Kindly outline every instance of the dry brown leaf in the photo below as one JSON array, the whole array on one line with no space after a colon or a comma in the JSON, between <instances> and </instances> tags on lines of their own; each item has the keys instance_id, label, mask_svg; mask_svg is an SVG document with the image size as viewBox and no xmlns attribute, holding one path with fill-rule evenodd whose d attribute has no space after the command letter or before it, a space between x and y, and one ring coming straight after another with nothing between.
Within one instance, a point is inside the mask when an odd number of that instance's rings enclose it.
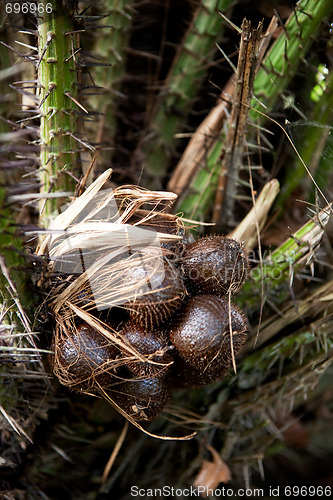
<instances>
[{"instance_id":1,"label":"dry brown leaf","mask_svg":"<svg viewBox=\"0 0 333 500\"><path fill-rule=\"evenodd\" d=\"M215 490L220 483L227 483L231 478L231 472L229 468L223 460L219 454L212 446L208 445L207 448L211 453L214 461L208 461L204 460L201 468L194 482L194 487L200 488L200 492L201 496L205 497L209 497L209 490ZM201 490L204 488L204 491Z\"/></svg>"}]
</instances>

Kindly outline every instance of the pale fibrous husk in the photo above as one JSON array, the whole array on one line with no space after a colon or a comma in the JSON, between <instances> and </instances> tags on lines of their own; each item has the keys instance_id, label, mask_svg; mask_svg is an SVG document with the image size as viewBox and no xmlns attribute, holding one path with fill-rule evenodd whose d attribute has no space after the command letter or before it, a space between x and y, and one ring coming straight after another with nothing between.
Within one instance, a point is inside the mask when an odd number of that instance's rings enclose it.
<instances>
[{"instance_id":1,"label":"pale fibrous husk","mask_svg":"<svg viewBox=\"0 0 333 500\"><path fill-rule=\"evenodd\" d=\"M124 339L118 331L97 316L99 312L121 307L161 288L170 250L163 248L163 244L181 241L184 230L182 219L166 212L177 196L173 193L152 191L136 186L124 186L114 189L102 189L111 174L110 169L101 175L78 197L51 221L44 237L37 250L37 254L48 258L48 273L50 277L48 300L49 309L55 323L53 346L54 356L53 371L63 385L86 393L100 396L109 401L119 412L140 429L145 430L113 400L109 390L101 385L98 378L103 370L115 373L118 368L127 363L142 362L155 364L154 374L162 375L167 365L151 360L152 356L142 355ZM74 337L83 322L99 333L110 345L121 351L122 355L99 365L83 387L60 364L58 346L66 339ZM116 389L125 380L115 374L113 385ZM139 272L133 272L138 267Z\"/></svg>"},{"instance_id":2,"label":"pale fibrous husk","mask_svg":"<svg viewBox=\"0 0 333 500\"><path fill-rule=\"evenodd\" d=\"M110 169L101 175L88 189L51 222L46 235L36 252L40 255L47 255L50 261L49 271L56 273L62 277L60 284L55 281L53 288L52 310L57 314L67 301L78 304L80 295L85 298L83 308L87 310L92 307L101 310L124 304L142 295L152 293L163 280L163 250L160 243L173 242L181 240L175 229L182 227L181 219L165 212L165 208L177 198L173 193L155 192L136 186L125 186L112 190L101 190L111 173ZM145 276L131 272L137 265L143 265L146 272ZM70 277L64 285L64 276ZM162 230L169 227L169 232ZM149 210L143 208L151 206Z\"/></svg>"}]
</instances>

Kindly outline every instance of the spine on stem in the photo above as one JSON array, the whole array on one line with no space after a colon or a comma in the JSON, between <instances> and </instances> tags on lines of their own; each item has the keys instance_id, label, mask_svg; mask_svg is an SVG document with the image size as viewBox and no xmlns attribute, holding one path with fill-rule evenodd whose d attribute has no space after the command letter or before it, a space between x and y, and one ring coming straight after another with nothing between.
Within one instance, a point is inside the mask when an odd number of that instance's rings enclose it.
<instances>
[{"instance_id":1,"label":"spine on stem","mask_svg":"<svg viewBox=\"0 0 333 500\"><path fill-rule=\"evenodd\" d=\"M133 6L135 0L104 0L100 6L100 12L104 14L107 20L107 24L110 29L107 32L103 31L103 36L98 35L95 40L94 47L94 51L98 56L106 65L101 64L96 66L94 78L95 85L103 91L105 98L101 98L101 95L94 96L89 100L92 110L102 115L96 135L96 127L94 127L94 139L97 144L104 145L100 150L100 154L102 158L98 158L98 163L103 163L103 167L108 168L112 159L113 153L115 146L115 139L117 128L117 119L119 102L126 97L121 92L121 84L125 74L126 66L126 50L129 43L133 14L135 12Z\"/></svg>"},{"instance_id":2,"label":"spine on stem","mask_svg":"<svg viewBox=\"0 0 333 500\"><path fill-rule=\"evenodd\" d=\"M315 34L319 29L324 19L332 16L333 4L324 0L301 0L289 18L280 34L264 58L254 80L253 91L256 98L252 100L249 120L263 126L269 114L275 107L278 99L287 87L291 79L296 73L300 63L310 48ZM225 146L226 134L221 132L203 160L189 184L186 198L181 197L176 208L187 217L199 220L207 217L211 199L215 195L221 164L221 155Z\"/></svg>"},{"instance_id":3,"label":"spine on stem","mask_svg":"<svg viewBox=\"0 0 333 500\"><path fill-rule=\"evenodd\" d=\"M150 121L151 139L143 144L146 157L146 169L148 176L160 179L165 175L169 160L175 148L175 134L184 127L184 122L187 117L194 99L196 96L205 75L214 50L216 50L216 42L222 37L223 19L217 12L221 11L224 13L230 9L235 0L202 0L194 12L190 25L178 49L171 67L158 97L155 108L152 112Z\"/></svg>"},{"instance_id":4,"label":"spine on stem","mask_svg":"<svg viewBox=\"0 0 333 500\"><path fill-rule=\"evenodd\" d=\"M64 201L64 197L73 192L75 185L74 178L77 172L77 162L78 144L74 138L75 124L78 110L83 109L76 99L77 91L77 74L75 65L78 40L78 36L74 29L72 13L57 0L47 1L43 0L44 9L39 18L38 31L39 44L38 79L41 89L39 106L41 115L40 132L41 148L40 159L41 203L40 211L41 215L41 223L45 223L50 216Z\"/></svg>"}]
</instances>

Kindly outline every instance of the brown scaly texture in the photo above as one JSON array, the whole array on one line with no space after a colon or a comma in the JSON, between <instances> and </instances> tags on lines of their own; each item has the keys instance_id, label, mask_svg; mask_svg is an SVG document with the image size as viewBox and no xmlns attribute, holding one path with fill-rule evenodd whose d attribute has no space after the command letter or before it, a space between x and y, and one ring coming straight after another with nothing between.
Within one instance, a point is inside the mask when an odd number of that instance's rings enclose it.
<instances>
[{"instance_id":1,"label":"brown scaly texture","mask_svg":"<svg viewBox=\"0 0 333 500\"><path fill-rule=\"evenodd\" d=\"M202 385L216 381L226 373L232 362L231 335L232 330L233 355L236 355L241 349L247 337L247 324L244 315L233 305L223 298L207 295L201 295L189 298L184 306L170 325L170 340L177 350L180 358L175 364L178 369L178 380L182 385L182 379L189 385ZM229 319L231 317L231 330Z\"/></svg>"},{"instance_id":2,"label":"brown scaly texture","mask_svg":"<svg viewBox=\"0 0 333 500\"><path fill-rule=\"evenodd\" d=\"M128 342L135 349L141 354L147 357L147 362L141 361L129 362L125 365L129 371L135 375L140 376L157 376L162 370L164 374L171 369L173 358L170 348L160 332L147 332L143 330L137 325L131 322L127 322L124 327L120 332L124 340ZM152 361L158 363L162 363L166 366L152 364L148 361Z\"/></svg>"},{"instance_id":3,"label":"brown scaly texture","mask_svg":"<svg viewBox=\"0 0 333 500\"><path fill-rule=\"evenodd\" d=\"M156 378L139 379L126 381L119 384L109 393L110 398L126 412L129 416L138 421L147 421L156 418L163 410L170 396L169 381L164 377L154 377Z\"/></svg>"},{"instance_id":4,"label":"brown scaly texture","mask_svg":"<svg viewBox=\"0 0 333 500\"><path fill-rule=\"evenodd\" d=\"M186 285L189 292L194 295L199 294L209 294L222 296L229 293L234 294L245 281L248 273L248 261L241 243L228 237L218 236L208 236L200 239L192 244L185 250L182 261Z\"/></svg>"},{"instance_id":5,"label":"brown scaly texture","mask_svg":"<svg viewBox=\"0 0 333 500\"><path fill-rule=\"evenodd\" d=\"M55 353L53 370L63 384L74 389L79 391L96 390L99 384L103 387L110 385L114 380L112 368L112 361L116 358L118 351L113 345L98 332L85 323L78 327L62 338L58 339L54 344L54 349Z\"/></svg>"},{"instance_id":6,"label":"brown scaly texture","mask_svg":"<svg viewBox=\"0 0 333 500\"><path fill-rule=\"evenodd\" d=\"M172 242L165 242L161 243L161 247L163 250L163 254L172 262L177 263L180 259L181 254L184 250L186 241L185 229L179 218L173 215L169 214L163 214L163 216L156 215L152 220L147 222L148 223L141 224L141 228L161 232L168 234L172 234L180 237L183 239Z\"/></svg>"},{"instance_id":7,"label":"brown scaly texture","mask_svg":"<svg viewBox=\"0 0 333 500\"><path fill-rule=\"evenodd\" d=\"M150 293L134 300L126 304L128 308L131 320L140 326L146 332L150 331L167 319L181 306L183 298L185 297L186 291L180 272L170 264L166 262L164 268L164 278L158 287ZM130 270L131 273L139 273L143 277L147 275L146 267L142 266Z\"/></svg>"}]
</instances>

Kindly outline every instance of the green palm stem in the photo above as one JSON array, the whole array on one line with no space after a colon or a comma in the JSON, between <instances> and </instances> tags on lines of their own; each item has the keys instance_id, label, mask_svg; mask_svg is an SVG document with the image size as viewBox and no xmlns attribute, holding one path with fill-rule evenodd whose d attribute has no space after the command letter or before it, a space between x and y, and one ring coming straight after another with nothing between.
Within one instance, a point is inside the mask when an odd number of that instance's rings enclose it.
<instances>
[{"instance_id":1,"label":"green palm stem","mask_svg":"<svg viewBox=\"0 0 333 500\"><path fill-rule=\"evenodd\" d=\"M132 21L134 0L104 0L99 7L101 13L110 13L107 17L107 24L112 26L108 32L96 37L93 49L94 51L102 61L108 64L108 66L95 66L94 81L96 86L104 89L105 96L93 96L89 101L91 109L96 112L101 113L103 117L101 121L102 125L95 134L94 141L97 143L101 142L104 146L100 149L99 154L102 158L96 159L100 164L102 161L105 168L109 168L112 160L113 152L115 145L115 137L117 125L117 111L119 98L123 97L120 91L121 87L121 83L125 73L126 67L126 49L129 45L130 31Z\"/></svg>"},{"instance_id":2,"label":"green palm stem","mask_svg":"<svg viewBox=\"0 0 333 500\"><path fill-rule=\"evenodd\" d=\"M12 207L8 203L8 187L19 179L16 170L8 168L10 160L15 159L14 146L19 147L21 136L20 130L12 131L7 119L13 120L13 110L18 103L18 94L10 89L8 85L12 78L17 78L22 69L20 64L15 65L15 61L7 47L0 43L0 117L0 153L3 158L0 167L0 291L0 305L3 309L0 314L0 324L22 323L22 317L14 297L11 285L15 288L18 299L26 305L31 301L26 287L27 273L23 271L26 267L23 255L23 244L17 233L15 214ZM3 39L7 41L7 32L1 32Z\"/></svg>"},{"instance_id":3,"label":"green palm stem","mask_svg":"<svg viewBox=\"0 0 333 500\"><path fill-rule=\"evenodd\" d=\"M305 390L311 392L318 382L323 373L332 362L333 356L333 345L330 335L333 322L332 313L326 315L322 307L319 319L313 319L304 327L295 330L290 334L272 342L268 345L253 352L246 351L246 355L239 363L238 373L232 379L221 381L221 387L225 386L228 392L233 386L238 388L236 397L228 398L223 405L223 411L219 405L211 410L209 416L212 420L221 412L233 421L235 413L243 416L251 410L260 411L261 406L267 407L268 403L272 408L281 406L281 395L288 396L293 396L294 408L304 402ZM271 373L280 373L272 381ZM304 377L304 385L300 383L300 376ZM230 424L227 428L234 428ZM315 311L311 312L316 315Z\"/></svg>"},{"instance_id":4,"label":"green palm stem","mask_svg":"<svg viewBox=\"0 0 333 500\"><path fill-rule=\"evenodd\" d=\"M278 290L279 287L287 283L292 284L294 275L301 269L310 263L314 252L320 243L326 226L329 220L330 208L322 210L312 219L305 224L281 245L276 249L255 268L250 271L250 278L243 286L237 296L236 301L238 306L249 309L258 308L258 297L262 297L263 302L269 296L272 290Z\"/></svg>"},{"instance_id":5,"label":"green palm stem","mask_svg":"<svg viewBox=\"0 0 333 500\"><path fill-rule=\"evenodd\" d=\"M321 286L312 288L307 294L295 302L290 300L285 303L279 311L264 320L260 326L260 331L259 338L254 337L250 339L245 347L244 354L252 349L268 342L271 338L292 325L296 324L301 319L308 327L304 330L310 329L310 321L316 318L315 321L318 325L326 319L330 324L332 321L332 315L331 300L333 289L333 280L329 280ZM320 331L319 327L313 331L314 334ZM327 351L327 346L323 342L322 344ZM302 339L298 342L302 345ZM333 343L331 338L330 344Z\"/></svg>"},{"instance_id":6,"label":"green palm stem","mask_svg":"<svg viewBox=\"0 0 333 500\"><path fill-rule=\"evenodd\" d=\"M33 340L30 334L30 320L26 311L31 312L30 317L32 317L32 306L35 306L35 298L31 292L29 278L29 269L24 258L24 250L22 240L17 234L17 227L13 207L8 204L8 188L17 176L17 172L0 167L0 331L1 335L0 356L0 417L1 439L6 433L13 443L30 439L21 425L16 425L15 418L17 411L17 402L21 400L20 387L27 365L19 364L22 360L34 361L39 360L39 355L33 346ZM1 62L6 66L0 69L0 94L2 98L0 102L0 113L3 118L10 116L12 107L8 106L8 102L16 103L17 94L13 92L9 95L7 76L13 75L13 69L17 72L17 68L8 66L10 62L8 50L4 46L0 45ZM6 121L0 119L0 150L7 162L16 157L12 151L12 146L20 141L20 131L13 132ZM16 376L18 371L20 376Z\"/></svg>"},{"instance_id":7,"label":"green palm stem","mask_svg":"<svg viewBox=\"0 0 333 500\"><path fill-rule=\"evenodd\" d=\"M82 108L76 99L77 91L77 76L75 63L77 44L77 34L74 33L72 13L59 1L54 0L50 1L42 0L44 12L38 19L38 48L39 52L38 81L41 86L40 103L41 120L40 125L40 136L41 142L40 167L41 195L46 197L41 206L41 224L45 226L50 215L62 206L68 193L74 192L75 182L70 174L78 176L77 157L79 143L74 139L77 114ZM46 12L50 5L52 6L52 12Z\"/></svg>"},{"instance_id":8,"label":"green palm stem","mask_svg":"<svg viewBox=\"0 0 333 500\"><path fill-rule=\"evenodd\" d=\"M221 135L217 141L213 144L204 162L200 167L196 175L192 181L184 197L181 197L180 202L176 204L175 210L186 218L193 219L202 222L209 219L212 206L212 201L214 198L219 176L219 162L223 147L223 140L224 134L221 133Z\"/></svg>"},{"instance_id":9,"label":"green palm stem","mask_svg":"<svg viewBox=\"0 0 333 500\"><path fill-rule=\"evenodd\" d=\"M21 254L23 251L23 247L21 239L16 235L16 227L12 211L7 204L7 198L5 186L0 186L0 258L2 259L3 265L0 270L0 296L2 296L3 301L9 300L12 305L11 295L8 292L8 278L5 276L10 276L11 279L20 290L24 287L26 276L22 271L24 267L24 260ZM0 174L0 182L5 178Z\"/></svg>"},{"instance_id":10,"label":"green palm stem","mask_svg":"<svg viewBox=\"0 0 333 500\"><path fill-rule=\"evenodd\" d=\"M284 29L269 50L257 74L254 84L254 94L258 100L253 100L252 105L253 109L250 112L250 118L255 122L262 124L267 120L267 117L257 114L256 110L268 114L273 108L295 74L301 60L303 59L310 48L315 37L323 21L330 18L333 12L333 4L324 0L302 0L297 3L295 10L290 16L285 25Z\"/></svg>"},{"instance_id":11,"label":"green palm stem","mask_svg":"<svg viewBox=\"0 0 333 500\"><path fill-rule=\"evenodd\" d=\"M208 64L211 62L216 43L221 37L224 21L218 13L219 10L224 13L228 12L235 0L202 0L194 12L190 25L179 46L172 65L157 99L157 103L150 117L150 132L149 137L143 139L142 144L146 157L145 162L145 172L149 180L150 187L161 187L161 181L165 175L170 158L175 148L175 134L180 130L184 129L186 119L198 90L207 71Z\"/></svg>"},{"instance_id":12,"label":"green palm stem","mask_svg":"<svg viewBox=\"0 0 333 500\"><path fill-rule=\"evenodd\" d=\"M316 33L319 29L323 19L330 17L333 11L333 4L324 0L302 0L297 4L296 9L286 22L285 27L268 52L254 80L254 94L258 100L253 99L249 119L263 126L274 106L296 72L299 65L309 49ZM224 146L225 135L222 131L220 136L207 154L206 161L202 165L200 170L190 184L189 193L176 207L177 211L183 213L184 217L193 218L201 221L207 217L211 208L211 200L214 199L220 168L220 159Z\"/></svg>"},{"instance_id":13,"label":"green palm stem","mask_svg":"<svg viewBox=\"0 0 333 500\"><path fill-rule=\"evenodd\" d=\"M4 118L9 113L6 113L6 107L8 109L8 93L9 95L8 79L11 73L11 66L13 62L10 58L10 54L8 48L1 44L0 45L0 104L0 115L2 119L0 119L0 134L5 133L9 133L10 129ZM0 32L1 37L5 37L6 34L1 31ZM1 141L1 149L3 149L2 140ZM12 101L12 94L10 98Z\"/></svg>"},{"instance_id":14,"label":"green palm stem","mask_svg":"<svg viewBox=\"0 0 333 500\"><path fill-rule=\"evenodd\" d=\"M16 111L21 103L19 98L21 89L17 87L18 93L9 89L8 82L23 79L27 68L27 64L21 64L8 48L0 43L0 114L3 119L0 120L0 152L3 158L0 167L0 332L1 336L0 349L0 428L1 440L7 457L16 456L23 447L31 443L38 419L46 414L45 397L48 382L41 359L41 352L36 346L34 335L32 331L35 314L38 306L38 299L31 285L32 268L29 264L23 242L17 230L17 219L16 214L20 212L10 199L10 189L20 183L23 171L10 164L19 162L24 169L25 165L25 157L21 148L26 146L27 136L19 126L14 131L6 118L12 122L16 119ZM14 46L13 33L2 32L1 37L10 47ZM6 458L3 465L7 466L11 461Z\"/></svg>"},{"instance_id":15,"label":"green palm stem","mask_svg":"<svg viewBox=\"0 0 333 500\"><path fill-rule=\"evenodd\" d=\"M319 189L325 189L332 174L332 153L331 126L333 118L333 71L331 71L327 79L325 90L316 103L310 121L305 123L305 130L301 137L301 140L295 140L295 145L302 159L316 181ZM315 187L310 179L304 166L298 158L292 163L292 167L287 170L284 186L277 201L277 206L282 207L290 195L301 185L303 189L305 199L315 202L313 194Z\"/></svg>"},{"instance_id":16,"label":"green palm stem","mask_svg":"<svg viewBox=\"0 0 333 500\"><path fill-rule=\"evenodd\" d=\"M325 316L325 308L327 311L327 303L321 299L317 290L314 295L312 294L300 304L302 309L298 311L297 319L312 316L321 316L320 318L310 322L307 326L266 346L259 349L252 353L247 353L242 362L241 372L247 373L253 370L267 373L274 363L279 363L285 359L294 362L297 366L307 357L313 357L316 351L322 350L326 352L333 347L333 343L328 331L327 326L332 324L332 315L330 314ZM296 319L294 303L290 307L290 311L293 309L292 319L286 311L285 325L289 325ZM267 341L268 335L260 335L259 339L261 344ZM282 331L284 325L279 322L278 328L273 329L275 333ZM260 344L256 343L256 348ZM310 353L305 353L308 349ZM332 291L332 282L330 288ZM273 319L277 319L275 315ZM317 349L319 345L321 349Z\"/></svg>"}]
</instances>

